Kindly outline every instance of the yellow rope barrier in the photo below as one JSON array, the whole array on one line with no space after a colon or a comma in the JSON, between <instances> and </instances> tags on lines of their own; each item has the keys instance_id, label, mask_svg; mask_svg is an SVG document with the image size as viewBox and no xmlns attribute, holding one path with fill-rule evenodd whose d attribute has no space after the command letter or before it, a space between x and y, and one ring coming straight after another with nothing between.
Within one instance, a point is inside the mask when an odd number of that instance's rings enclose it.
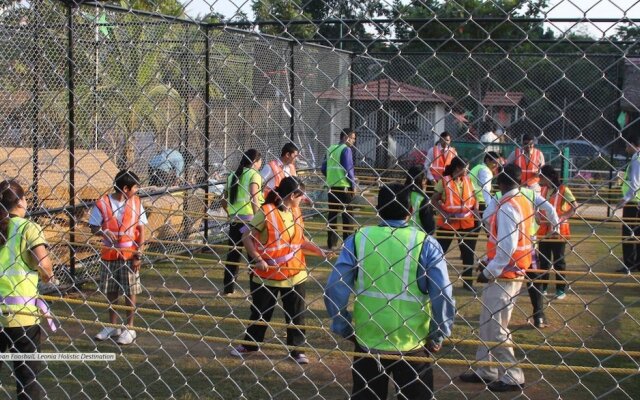
<instances>
[{"instance_id":1,"label":"yellow rope barrier","mask_svg":"<svg viewBox=\"0 0 640 400\"><path fill-rule=\"evenodd\" d=\"M211 322L217 325L227 323L239 323L249 325L255 325L268 326L278 328L292 328L308 330L320 331L329 333L329 329L323 326L311 325L299 325L276 322L256 321L246 319L234 318L210 315L201 315L190 313L170 311L128 306L85 300L63 298L52 296L41 296L44 300L51 301L59 301L71 304L84 305L109 309L109 308L120 311L128 311L135 310L136 313L156 315L166 317L188 318L190 320L194 320L204 322ZM624 355L631 357L640 357L640 351L627 351L623 349L607 349L567 346L557 346L546 342L542 344L523 344L495 342L467 339L458 339L450 338L445 340L445 344L456 345L472 345L499 346L512 347L523 350L538 350L564 352L584 353L607 356Z\"/></svg>"},{"instance_id":2,"label":"yellow rope barrier","mask_svg":"<svg viewBox=\"0 0 640 400\"><path fill-rule=\"evenodd\" d=\"M322 356L328 356L336 353L353 357L375 358L389 360L403 360L415 362L429 362L442 365L473 366L482 366L505 367L504 363L485 361L473 361L457 359L426 357L408 356L389 354L383 354L361 353L342 350L338 348L331 349L317 348L270 343L259 343L260 348L294 351L311 351ZM534 370L549 370L581 373L606 372L612 374L623 374L628 375L637 374L640 370L636 368L620 368L596 366L547 365L549 364L518 363L519 368ZM241 340L232 340L225 338L213 336L163 330L151 328L135 328L156 335L165 336L233 345L233 344L256 345L256 342ZM104 323L72 317L58 316L59 320L74 322L84 325L91 325L95 326L120 328L124 326L117 324Z\"/></svg>"}]
</instances>

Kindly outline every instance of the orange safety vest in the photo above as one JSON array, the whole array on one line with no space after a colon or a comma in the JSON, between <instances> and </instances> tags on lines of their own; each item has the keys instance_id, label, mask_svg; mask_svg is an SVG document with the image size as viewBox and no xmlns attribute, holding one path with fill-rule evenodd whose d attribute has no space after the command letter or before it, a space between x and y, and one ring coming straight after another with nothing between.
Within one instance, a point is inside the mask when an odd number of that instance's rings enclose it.
<instances>
[{"instance_id":1,"label":"orange safety vest","mask_svg":"<svg viewBox=\"0 0 640 400\"><path fill-rule=\"evenodd\" d=\"M501 199L495 213L490 218L489 235L489 239L487 243L487 254L489 261L496 257L498 228L497 219L499 208L504 204L508 203L518 211L520 218L517 226L518 232L518 240L515 252L512 254L510 263L504 269L500 277L508 279L513 279L524 274L523 271L531 267L534 248L531 235L532 225L534 222L534 211L533 206L530 200L520 193Z\"/></svg>"},{"instance_id":2,"label":"orange safety vest","mask_svg":"<svg viewBox=\"0 0 640 400\"><path fill-rule=\"evenodd\" d=\"M460 193L456 181L449 176L443 177L443 184L445 201L441 208L448 213L451 214L453 219L446 222L441 215L438 216L437 223L438 228L445 230L453 230L470 229L474 227L475 221L473 210L476 204L476 199L471 179L467 174L460 178L463 180L462 193Z\"/></svg>"},{"instance_id":3,"label":"orange safety vest","mask_svg":"<svg viewBox=\"0 0 640 400\"><path fill-rule=\"evenodd\" d=\"M514 164L521 168L522 172L521 179L521 184L524 185L530 186L538 183L540 179L538 175L539 173L542 154L538 149L534 148L528 160L521 148L515 149L515 157Z\"/></svg>"},{"instance_id":4,"label":"orange safety vest","mask_svg":"<svg viewBox=\"0 0 640 400\"><path fill-rule=\"evenodd\" d=\"M120 223L113 213L111 200L108 194L97 201L96 205L102 216L102 222L101 229L104 231L110 231L114 233L118 239L117 243L112 243L107 239L103 237L103 246L101 252L102 259L106 261L129 260L133 258L138 249L138 228L141 211L141 202L139 197L135 196L126 200L123 206L124 210L122 221Z\"/></svg>"},{"instance_id":5,"label":"orange safety vest","mask_svg":"<svg viewBox=\"0 0 640 400\"><path fill-rule=\"evenodd\" d=\"M566 186L561 184L557 191L553 193L548 201L553 205L558 215L562 214L570 209L571 205L565 200L564 195ZM536 236L542 237L548 234L551 229L550 224L546 218L545 212L541 212L542 216L539 229ZM562 239L568 240L570 237L570 226L568 220L560 221L559 232ZM549 191L548 187L544 186L541 189L541 196L546 199Z\"/></svg>"},{"instance_id":6,"label":"orange safety vest","mask_svg":"<svg viewBox=\"0 0 640 400\"><path fill-rule=\"evenodd\" d=\"M266 271L254 269L253 272L263 279L274 280L285 280L301 272L306 266L305 258L301 247L304 242L304 226L301 212L299 208L293 208L292 211L294 218L294 236L290 235L277 208L272 204L265 204L261 208L265 215L265 225L267 232L267 240L265 244L260 243L256 243L258 251L267 264L273 267L266 270Z\"/></svg>"},{"instance_id":7,"label":"orange safety vest","mask_svg":"<svg viewBox=\"0 0 640 400\"><path fill-rule=\"evenodd\" d=\"M436 145L433 149L433 159L430 166L430 172L436 181L438 181L443 178L443 174L446 167L451 163L453 158L458 155L454 147L450 147L443 152L440 145Z\"/></svg>"},{"instance_id":8,"label":"orange safety vest","mask_svg":"<svg viewBox=\"0 0 640 400\"><path fill-rule=\"evenodd\" d=\"M280 182L286 177L286 175L283 169L279 160L272 160L268 164L273 174L274 188L279 186ZM289 166L289 172L290 176L297 176L296 169L294 163L290 163ZM269 186L265 184L263 193L265 198L271 190Z\"/></svg>"}]
</instances>

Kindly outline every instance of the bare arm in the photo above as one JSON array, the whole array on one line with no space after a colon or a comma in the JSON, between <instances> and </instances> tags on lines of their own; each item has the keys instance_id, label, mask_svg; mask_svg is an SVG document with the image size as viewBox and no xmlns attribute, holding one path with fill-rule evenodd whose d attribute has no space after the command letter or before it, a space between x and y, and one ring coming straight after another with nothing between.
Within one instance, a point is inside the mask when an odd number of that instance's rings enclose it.
<instances>
[{"instance_id":1,"label":"bare arm","mask_svg":"<svg viewBox=\"0 0 640 400\"><path fill-rule=\"evenodd\" d=\"M577 208L579 204L575 201L569 203L570 207L570 209L560 215L559 217L561 221L567 220L574 216L576 213Z\"/></svg>"},{"instance_id":2,"label":"bare arm","mask_svg":"<svg viewBox=\"0 0 640 400\"><path fill-rule=\"evenodd\" d=\"M318 246L315 242L311 241L310 241L305 236L304 241L304 242L301 247L302 250L306 250L313 254L323 257L329 257L330 253L325 251Z\"/></svg>"},{"instance_id":3,"label":"bare arm","mask_svg":"<svg viewBox=\"0 0 640 400\"><path fill-rule=\"evenodd\" d=\"M263 270L267 270L269 267L265 260L262 259L255 246L253 239L254 234L258 235L258 232L254 230L248 230L243 233L242 237L242 241L248 255L251 261L255 268Z\"/></svg>"},{"instance_id":4,"label":"bare arm","mask_svg":"<svg viewBox=\"0 0 640 400\"><path fill-rule=\"evenodd\" d=\"M29 263L31 267L39 272L40 277L43 282L49 282L53 276L53 267L49 252L46 245L42 244L35 247L30 250L30 261Z\"/></svg>"}]
</instances>

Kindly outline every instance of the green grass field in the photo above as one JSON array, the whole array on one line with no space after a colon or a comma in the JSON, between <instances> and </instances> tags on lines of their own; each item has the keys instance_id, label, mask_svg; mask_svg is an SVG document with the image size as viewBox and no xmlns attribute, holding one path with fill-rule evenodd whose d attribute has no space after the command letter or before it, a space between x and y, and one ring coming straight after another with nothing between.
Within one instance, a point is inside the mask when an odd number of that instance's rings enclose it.
<instances>
[{"instance_id":1,"label":"green grass field","mask_svg":"<svg viewBox=\"0 0 640 400\"><path fill-rule=\"evenodd\" d=\"M92 338L100 328L96 323L82 323L72 320L106 321L105 308L56 301L53 308L55 314L65 319L60 330L43 341L43 352L116 352L116 362L49 362L40 376L50 398L118 398L237 399L303 399L316 398L333 399L348 398L351 386L350 357L341 352L353 350L351 343L338 339L328 331L329 323L322 298L322 289L332 265L309 256L311 277L307 284L308 324L319 328L307 331L310 365L302 367L288 360L286 348L270 348L243 361L229 355L231 341L243 338L244 325L236 320L249 317L249 301L244 298L216 298L216 288L222 282L222 270L216 254L196 254L211 261L179 261L158 263L143 270L142 280L145 290L138 303L141 308L181 312L182 316L164 316L140 312L137 317L138 339L132 346L120 347L113 342L94 343ZM619 349L622 343L626 351L640 351L640 285L629 287L616 286L611 278L596 286L580 285L585 281L595 282L596 278L573 276L577 280L564 301L551 301L546 312L552 326L540 332L526 323L531 310L527 295L520 296L511 323L515 344L541 344L547 342L556 346ZM529 399L594 399L640 399L640 378L638 374L611 374L597 367L637 368L640 360L626 355L604 356L583 353L559 352L542 348L515 352L525 363L595 367L589 372L564 372L553 369L526 370L528 388L523 393ZM592 240L580 241L591 229L575 226L575 244L568 259L569 270L578 271L611 272L619 267L620 247L612 240L609 245ZM474 399L517 398L519 394L494 395L478 385L466 384L455 378L467 368L443 364L435 365L436 398L441 399ZM479 300L460 288L460 282L455 282L454 294L459 312L454 329L455 339L474 339L480 307ZM468 345L448 346L437 355L443 359L474 360L475 347ZM6 365L0 374L3 395L10 398L15 393L13 380ZM276 327L267 331L267 343L285 344L285 328ZM93 301L106 302L89 284L84 293L71 295L71 299L86 298ZM616 227L597 228L599 236L616 236L620 231ZM454 264L459 264L458 250L453 246L446 258ZM248 288L248 274L242 271L238 282L244 290ZM639 279L620 276L616 281L638 284ZM276 311L272 322L284 322L282 312ZM325 244L325 232L316 232L318 243ZM166 332L144 333L145 327ZM485 252L483 241L478 247L478 254ZM190 318L190 314L204 317Z\"/></svg>"}]
</instances>

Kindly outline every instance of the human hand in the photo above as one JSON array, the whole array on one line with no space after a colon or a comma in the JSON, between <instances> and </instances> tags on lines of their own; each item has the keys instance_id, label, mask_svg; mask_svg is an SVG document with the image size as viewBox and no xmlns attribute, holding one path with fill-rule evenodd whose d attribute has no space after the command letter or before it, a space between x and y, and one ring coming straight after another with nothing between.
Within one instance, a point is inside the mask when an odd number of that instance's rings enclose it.
<instances>
[{"instance_id":1,"label":"human hand","mask_svg":"<svg viewBox=\"0 0 640 400\"><path fill-rule=\"evenodd\" d=\"M440 351L442 347L442 341L428 340L426 348L429 352L433 354L438 352Z\"/></svg>"},{"instance_id":2,"label":"human hand","mask_svg":"<svg viewBox=\"0 0 640 400\"><path fill-rule=\"evenodd\" d=\"M142 264L142 262L141 258L134 258L132 261L132 268L133 272L137 273L140 269Z\"/></svg>"},{"instance_id":3,"label":"human hand","mask_svg":"<svg viewBox=\"0 0 640 400\"><path fill-rule=\"evenodd\" d=\"M261 259L257 260L259 261L254 262L252 268L259 270L265 271L269 269L269 266L265 260Z\"/></svg>"}]
</instances>

